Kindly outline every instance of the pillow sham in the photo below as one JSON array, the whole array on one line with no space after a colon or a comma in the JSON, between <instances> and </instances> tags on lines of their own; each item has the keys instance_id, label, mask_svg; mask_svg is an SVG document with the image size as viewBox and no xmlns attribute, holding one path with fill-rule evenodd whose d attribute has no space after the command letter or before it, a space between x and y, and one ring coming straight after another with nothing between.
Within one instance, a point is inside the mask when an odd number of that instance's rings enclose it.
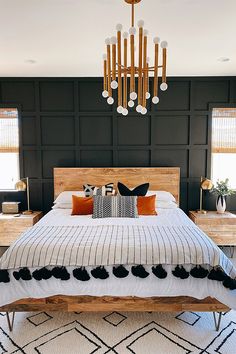
<instances>
[{"instance_id":1,"label":"pillow sham","mask_svg":"<svg viewBox=\"0 0 236 354\"><path fill-rule=\"evenodd\" d=\"M137 207L137 196L93 196L93 218L105 218L114 217L133 218L138 218Z\"/></svg>"},{"instance_id":2,"label":"pillow sham","mask_svg":"<svg viewBox=\"0 0 236 354\"><path fill-rule=\"evenodd\" d=\"M52 206L52 209L72 209L72 202L70 203L57 203Z\"/></svg>"},{"instance_id":3,"label":"pillow sham","mask_svg":"<svg viewBox=\"0 0 236 354\"><path fill-rule=\"evenodd\" d=\"M155 193L156 197L156 201L169 201L176 202L176 200L174 196L169 192L165 191L148 191L147 194L147 196L154 195Z\"/></svg>"},{"instance_id":4,"label":"pillow sham","mask_svg":"<svg viewBox=\"0 0 236 354\"><path fill-rule=\"evenodd\" d=\"M72 196L72 211L71 215L89 215L93 214L93 197L80 197L73 195Z\"/></svg>"},{"instance_id":5,"label":"pillow sham","mask_svg":"<svg viewBox=\"0 0 236 354\"><path fill-rule=\"evenodd\" d=\"M126 186L123 183L119 182L118 181L117 187L119 192L121 196L145 196L147 193L149 187L149 183L142 184L138 186L131 190Z\"/></svg>"},{"instance_id":6,"label":"pillow sham","mask_svg":"<svg viewBox=\"0 0 236 354\"><path fill-rule=\"evenodd\" d=\"M157 215L155 203L156 197L156 195L151 195L153 196L138 196L137 199L137 203L138 215Z\"/></svg>"},{"instance_id":7,"label":"pillow sham","mask_svg":"<svg viewBox=\"0 0 236 354\"><path fill-rule=\"evenodd\" d=\"M105 185L104 186L98 187L88 184L83 185L84 193L85 197L89 197L94 195L98 195L105 196L114 195L115 192L114 187L114 183L109 183Z\"/></svg>"},{"instance_id":8,"label":"pillow sham","mask_svg":"<svg viewBox=\"0 0 236 354\"><path fill-rule=\"evenodd\" d=\"M178 206L175 202L169 201L171 202L165 201L163 201L159 200L161 201L156 201L156 205L155 205L158 210L158 208L165 209L173 209L178 208Z\"/></svg>"},{"instance_id":9,"label":"pillow sham","mask_svg":"<svg viewBox=\"0 0 236 354\"><path fill-rule=\"evenodd\" d=\"M72 195L83 196L84 196L84 192L82 191L63 191L63 193L62 191L54 201L54 204L61 203L70 203L72 206Z\"/></svg>"}]
</instances>

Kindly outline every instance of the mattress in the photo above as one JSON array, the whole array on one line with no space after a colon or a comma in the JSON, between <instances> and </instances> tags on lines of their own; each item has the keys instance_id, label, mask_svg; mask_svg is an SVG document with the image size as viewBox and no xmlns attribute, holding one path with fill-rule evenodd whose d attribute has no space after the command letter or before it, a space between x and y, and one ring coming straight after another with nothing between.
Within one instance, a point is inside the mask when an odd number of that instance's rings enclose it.
<instances>
[{"instance_id":1,"label":"mattress","mask_svg":"<svg viewBox=\"0 0 236 354\"><path fill-rule=\"evenodd\" d=\"M151 275L144 279L132 276L131 273L131 265L127 265L126 268L130 273L126 278L119 279L113 275L111 265L105 266L110 274L109 279L104 280L91 277L88 282L82 282L72 277L68 281L63 281L52 277L49 281L38 281L33 279L29 282L11 282L4 284L0 282L0 306L4 305L23 298L33 297L34 298L42 298L59 294L66 295L116 296L134 296L141 297L164 296L189 296L201 299L211 296L230 307L236 309L236 290L230 290L224 287L221 282L209 280L208 278L198 279L192 277L182 280L172 275L173 266L167 264L165 268L169 275L168 277L157 281L151 270L151 265L147 264L145 268ZM196 227L181 209L177 208L173 209L158 209L158 216L141 216L137 219L121 218L94 219L90 216L70 216L70 209L55 209L51 211L46 215L37 223L37 227L58 227L92 226L110 225L125 226L136 226L179 227ZM74 268L71 266L66 268L71 274ZM87 269L89 273L93 267L88 265ZM186 270L190 271L190 265L185 265ZM209 239L205 234L204 238Z\"/></svg>"}]
</instances>

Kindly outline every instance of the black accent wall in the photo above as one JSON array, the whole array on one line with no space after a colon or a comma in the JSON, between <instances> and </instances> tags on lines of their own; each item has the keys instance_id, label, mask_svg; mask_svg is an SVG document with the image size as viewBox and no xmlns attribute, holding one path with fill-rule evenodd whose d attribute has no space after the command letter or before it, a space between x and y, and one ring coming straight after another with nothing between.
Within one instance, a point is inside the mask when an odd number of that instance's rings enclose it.
<instances>
[{"instance_id":1,"label":"black accent wall","mask_svg":"<svg viewBox=\"0 0 236 354\"><path fill-rule=\"evenodd\" d=\"M134 110L126 117L118 115L114 106L109 106L101 95L103 81L99 78L0 78L0 101L2 106L16 105L20 110L21 150L21 176L29 176L31 180L31 205L33 209L48 211L51 207L53 200L53 167L103 167L116 166L120 167L177 166L181 167L181 206L185 211L198 208L199 204L199 180L201 175L210 177L211 108L215 106L231 106L236 105L236 77L200 77L196 78L182 77L168 79L169 90L159 93L160 101L158 105L148 104L148 112L146 116L137 115ZM0 200L22 200L24 193L6 192L0 192ZM214 197L205 195L205 208L214 208ZM233 197L228 202L229 209L236 209L236 201ZM5 173L2 165L0 173Z\"/></svg>"}]
</instances>

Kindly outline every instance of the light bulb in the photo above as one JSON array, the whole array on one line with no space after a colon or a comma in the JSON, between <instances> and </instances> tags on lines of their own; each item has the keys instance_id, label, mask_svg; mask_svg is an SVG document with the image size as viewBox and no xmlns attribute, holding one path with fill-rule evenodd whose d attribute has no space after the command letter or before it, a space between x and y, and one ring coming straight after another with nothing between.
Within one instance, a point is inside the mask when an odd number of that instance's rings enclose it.
<instances>
[{"instance_id":1,"label":"light bulb","mask_svg":"<svg viewBox=\"0 0 236 354\"><path fill-rule=\"evenodd\" d=\"M123 38L126 39L128 38L129 34L128 32L124 32L123 34Z\"/></svg>"},{"instance_id":2,"label":"light bulb","mask_svg":"<svg viewBox=\"0 0 236 354\"><path fill-rule=\"evenodd\" d=\"M107 54L104 53L102 57L104 59L102 60L107 60Z\"/></svg>"},{"instance_id":3,"label":"light bulb","mask_svg":"<svg viewBox=\"0 0 236 354\"><path fill-rule=\"evenodd\" d=\"M153 40L154 44L156 44L160 43L160 38L158 37L154 37Z\"/></svg>"},{"instance_id":4,"label":"light bulb","mask_svg":"<svg viewBox=\"0 0 236 354\"><path fill-rule=\"evenodd\" d=\"M167 48L168 44L168 42L166 41L162 41L161 44L161 48Z\"/></svg>"},{"instance_id":5,"label":"light bulb","mask_svg":"<svg viewBox=\"0 0 236 354\"><path fill-rule=\"evenodd\" d=\"M114 36L113 35L110 39L110 43L113 45L115 45L117 42L117 38Z\"/></svg>"},{"instance_id":6,"label":"light bulb","mask_svg":"<svg viewBox=\"0 0 236 354\"><path fill-rule=\"evenodd\" d=\"M112 97L108 97L107 99L107 103L110 105L112 105L114 103L114 99Z\"/></svg>"},{"instance_id":7,"label":"light bulb","mask_svg":"<svg viewBox=\"0 0 236 354\"><path fill-rule=\"evenodd\" d=\"M128 103L129 108L130 107L133 107L134 105L134 101L132 100L131 99Z\"/></svg>"},{"instance_id":8,"label":"light bulb","mask_svg":"<svg viewBox=\"0 0 236 354\"><path fill-rule=\"evenodd\" d=\"M117 24L116 27L117 32L118 31L122 31L122 26L123 28L122 24Z\"/></svg>"},{"instance_id":9,"label":"light bulb","mask_svg":"<svg viewBox=\"0 0 236 354\"><path fill-rule=\"evenodd\" d=\"M118 82L115 80L114 79L111 83L111 88L113 89L117 89L118 87Z\"/></svg>"},{"instance_id":10,"label":"light bulb","mask_svg":"<svg viewBox=\"0 0 236 354\"><path fill-rule=\"evenodd\" d=\"M146 92L146 99L149 99L151 95L150 94L149 92Z\"/></svg>"},{"instance_id":11,"label":"light bulb","mask_svg":"<svg viewBox=\"0 0 236 354\"><path fill-rule=\"evenodd\" d=\"M136 111L139 113L141 113L143 107L139 104L138 106L137 104Z\"/></svg>"},{"instance_id":12,"label":"light bulb","mask_svg":"<svg viewBox=\"0 0 236 354\"><path fill-rule=\"evenodd\" d=\"M105 90L102 92L102 96L105 98L109 97L108 96L108 92L109 91Z\"/></svg>"},{"instance_id":13,"label":"light bulb","mask_svg":"<svg viewBox=\"0 0 236 354\"><path fill-rule=\"evenodd\" d=\"M147 29L145 29L143 33L145 35L143 36L148 36L148 32L149 33Z\"/></svg>"},{"instance_id":14,"label":"light bulb","mask_svg":"<svg viewBox=\"0 0 236 354\"><path fill-rule=\"evenodd\" d=\"M160 86L160 88L162 91L166 91L168 87L168 86L164 81Z\"/></svg>"},{"instance_id":15,"label":"light bulb","mask_svg":"<svg viewBox=\"0 0 236 354\"><path fill-rule=\"evenodd\" d=\"M123 108L122 114L125 116L129 115L128 114L128 109L127 108Z\"/></svg>"},{"instance_id":16,"label":"light bulb","mask_svg":"<svg viewBox=\"0 0 236 354\"><path fill-rule=\"evenodd\" d=\"M134 27L130 27L129 31L130 35L135 35L136 33L136 28Z\"/></svg>"},{"instance_id":17,"label":"light bulb","mask_svg":"<svg viewBox=\"0 0 236 354\"><path fill-rule=\"evenodd\" d=\"M144 21L143 20L139 20L137 23L138 27L141 28L144 26Z\"/></svg>"},{"instance_id":18,"label":"light bulb","mask_svg":"<svg viewBox=\"0 0 236 354\"><path fill-rule=\"evenodd\" d=\"M117 107L117 111L118 113L122 113L123 111L123 107L121 105Z\"/></svg>"},{"instance_id":19,"label":"light bulb","mask_svg":"<svg viewBox=\"0 0 236 354\"><path fill-rule=\"evenodd\" d=\"M106 38L105 40L105 44L108 45L110 45L110 38Z\"/></svg>"},{"instance_id":20,"label":"light bulb","mask_svg":"<svg viewBox=\"0 0 236 354\"><path fill-rule=\"evenodd\" d=\"M135 92L131 92L130 95L130 99L132 100L136 100L137 98L137 93Z\"/></svg>"},{"instance_id":21,"label":"light bulb","mask_svg":"<svg viewBox=\"0 0 236 354\"><path fill-rule=\"evenodd\" d=\"M145 107L143 107L141 111L141 114L144 115L147 113L147 108Z\"/></svg>"},{"instance_id":22,"label":"light bulb","mask_svg":"<svg viewBox=\"0 0 236 354\"><path fill-rule=\"evenodd\" d=\"M159 101L159 97L155 96L152 98L152 100L153 104L157 104Z\"/></svg>"}]
</instances>

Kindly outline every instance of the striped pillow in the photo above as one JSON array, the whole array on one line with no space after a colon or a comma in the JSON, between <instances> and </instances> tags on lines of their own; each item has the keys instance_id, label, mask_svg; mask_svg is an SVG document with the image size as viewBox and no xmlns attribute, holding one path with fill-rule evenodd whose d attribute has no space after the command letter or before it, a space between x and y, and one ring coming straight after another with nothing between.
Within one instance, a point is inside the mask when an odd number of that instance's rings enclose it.
<instances>
[{"instance_id":1,"label":"striped pillow","mask_svg":"<svg viewBox=\"0 0 236 354\"><path fill-rule=\"evenodd\" d=\"M114 217L133 218L138 218L137 205L137 196L94 196L93 199L94 203L93 204L93 218L103 218Z\"/></svg>"},{"instance_id":2,"label":"striped pillow","mask_svg":"<svg viewBox=\"0 0 236 354\"><path fill-rule=\"evenodd\" d=\"M101 196L113 195L115 192L114 187L114 183L109 183L105 185L104 186L98 187L88 184L83 185L83 186L85 197L89 197L95 195L103 195Z\"/></svg>"}]
</instances>

